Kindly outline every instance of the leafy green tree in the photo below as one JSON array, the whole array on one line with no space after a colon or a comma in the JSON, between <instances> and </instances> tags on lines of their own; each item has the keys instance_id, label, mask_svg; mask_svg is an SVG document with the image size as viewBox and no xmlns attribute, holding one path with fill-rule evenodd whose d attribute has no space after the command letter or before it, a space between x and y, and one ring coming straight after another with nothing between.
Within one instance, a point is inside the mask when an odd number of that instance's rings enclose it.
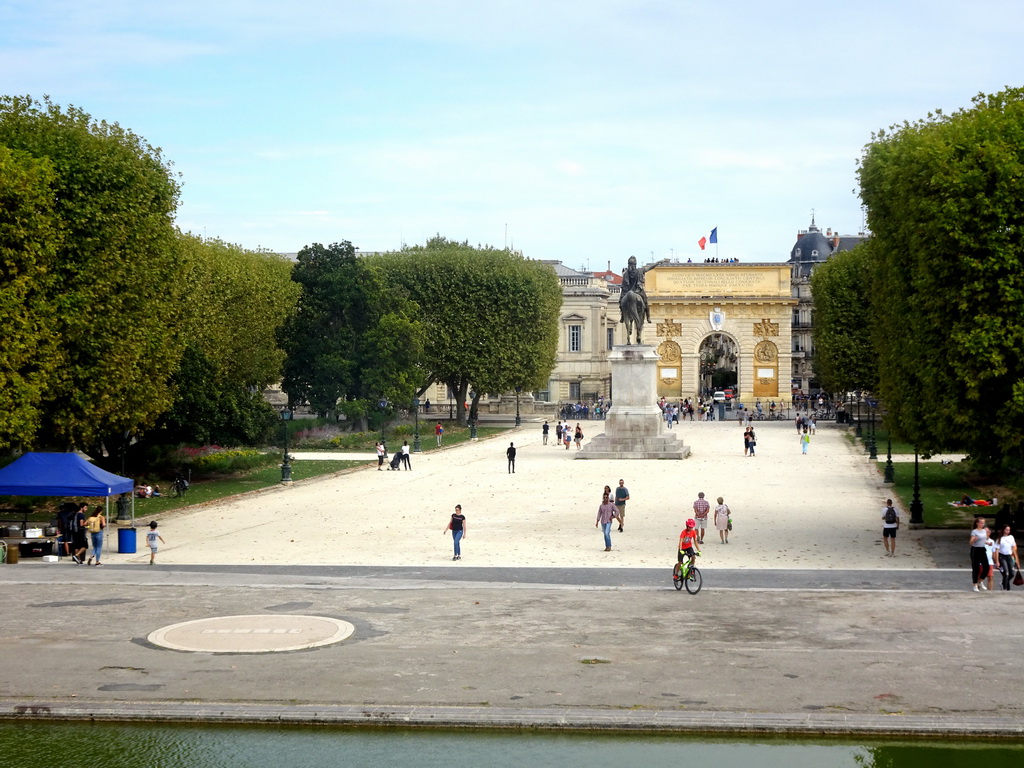
<instances>
[{"instance_id":1,"label":"leafy green tree","mask_svg":"<svg viewBox=\"0 0 1024 768\"><path fill-rule=\"evenodd\" d=\"M837 254L816 268L810 279L814 298L814 369L824 389L833 392L845 392L859 390L874 390L877 384L877 374L871 329L870 276L868 269L868 245L862 244L853 250Z\"/></svg>"},{"instance_id":2,"label":"leafy green tree","mask_svg":"<svg viewBox=\"0 0 1024 768\"><path fill-rule=\"evenodd\" d=\"M490 247L475 247L436 236L422 246L407 247L401 251L373 257L371 262L381 265L390 280L405 287L421 309L426 328L423 389L433 381L445 382L457 395L459 402L465 402L472 387L476 394L471 415L475 415L477 402L482 394L506 392L518 387L527 390L542 387L554 366L558 339L557 317L561 304L561 290L555 273L546 265L525 259L519 254ZM459 421L465 419L463 409L459 409Z\"/></svg>"},{"instance_id":3,"label":"leafy green tree","mask_svg":"<svg viewBox=\"0 0 1024 768\"><path fill-rule=\"evenodd\" d=\"M986 460L1006 457L1019 464L1024 456L1024 157L1024 89L1010 89L996 95L975 97L973 106L947 116L940 113L876 134L865 150L859 169L861 192L873 234L870 258L881 391L896 429L926 453L958 447Z\"/></svg>"},{"instance_id":4,"label":"leafy green tree","mask_svg":"<svg viewBox=\"0 0 1024 768\"><path fill-rule=\"evenodd\" d=\"M0 448L33 443L42 418L41 407L56 365L57 353L55 326L48 284L51 279L59 238L53 212L53 172L48 162L0 146L0 326L3 342L0 358Z\"/></svg>"},{"instance_id":5,"label":"leafy green tree","mask_svg":"<svg viewBox=\"0 0 1024 768\"><path fill-rule=\"evenodd\" d=\"M38 102L28 97L1 97L0 102L0 145L47 160L54 173L51 188L57 230L55 266L47 286L59 346L53 357L55 373L45 391L42 406L44 421L37 442L68 446L89 446L105 435L149 427L171 405L173 394L169 379L180 359L182 347L173 330L179 318L178 266L173 218L178 202L179 186L159 150L116 124L97 122L75 106L63 109L47 100Z\"/></svg>"},{"instance_id":6,"label":"leafy green tree","mask_svg":"<svg viewBox=\"0 0 1024 768\"><path fill-rule=\"evenodd\" d=\"M400 286L388 284L381 270L363 258L358 258L351 243L344 241L326 247L315 243L299 251L292 278L302 287L295 312L282 329L281 342L287 353L283 386L292 402L305 402L322 415L342 412L362 428L382 397L393 403L410 403L422 374L420 368L423 340L423 324L417 319L418 307L408 299Z\"/></svg>"},{"instance_id":7,"label":"leafy green tree","mask_svg":"<svg viewBox=\"0 0 1024 768\"><path fill-rule=\"evenodd\" d=\"M291 279L292 264L277 254L252 251L216 240L206 240L190 235L180 235L181 267L178 277L182 288L182 318L176 330L186 349L174 378L175 402L162 421L159 439L167 441L210 442L229 445L260 442L276 424L277 416L260 394L265 387L280 380L284 355L278 345L277 332L294 306L300 288Z\"/></svg>"}]
</instances>

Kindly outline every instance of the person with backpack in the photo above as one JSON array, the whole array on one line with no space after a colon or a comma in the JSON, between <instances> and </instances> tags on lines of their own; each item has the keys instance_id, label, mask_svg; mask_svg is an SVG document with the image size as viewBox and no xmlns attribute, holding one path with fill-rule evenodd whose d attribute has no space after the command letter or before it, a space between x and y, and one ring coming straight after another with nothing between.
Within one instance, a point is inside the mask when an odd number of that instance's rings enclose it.
<instances>
[{"instance_id":1,"label":"person with backpack","mask_svg":"<svg viewBox=\"0 0 1024 768\"><path fill-rule=\"evenodd\" d=\"M894 508L892 499L886 499L886 505L883 509L881 517L883 522L883 541L886 551L886 556L894 556L896 545L896 532L899 527L900 521L898 513Z\"/></svg>"},{"instance_id":2,"label":"person with backpack","mask_svg":"<svg viewBox=\"0 0 1024 768\"><path fill-rule=\"evenodd\" d=\"M101 558L102 554L104 536L103 532L106 526L106 521L102 505L96 505L92 515L85 522L85 526L90 536L92 548L92 553L88 558L87 565L91 566L95 558L95 566L102 566Z\"/></svg>"}]
</instances>

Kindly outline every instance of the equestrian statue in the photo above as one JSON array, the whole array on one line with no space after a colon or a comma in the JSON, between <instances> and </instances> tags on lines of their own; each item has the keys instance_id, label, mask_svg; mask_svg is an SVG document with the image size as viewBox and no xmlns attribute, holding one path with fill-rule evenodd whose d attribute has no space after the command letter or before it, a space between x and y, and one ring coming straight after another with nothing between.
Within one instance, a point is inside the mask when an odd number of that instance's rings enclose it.
<instances>
[{"instance_id":1,"label":"equestrian statue","mask_svg":"<svg viewBox=\"0 0 1024 768\"><path fill-rule=\"evenodd\" d=\"M631 256L623 274L619 302L621 320L625 324L626 332L626 344L629 345L635 331L635 344L641 344L641 338L644 322L651 323L649 303L644 286L646 272L667 262L663 260L643 268L637 268L636 256Z\"/></svg>"}]
</instances>

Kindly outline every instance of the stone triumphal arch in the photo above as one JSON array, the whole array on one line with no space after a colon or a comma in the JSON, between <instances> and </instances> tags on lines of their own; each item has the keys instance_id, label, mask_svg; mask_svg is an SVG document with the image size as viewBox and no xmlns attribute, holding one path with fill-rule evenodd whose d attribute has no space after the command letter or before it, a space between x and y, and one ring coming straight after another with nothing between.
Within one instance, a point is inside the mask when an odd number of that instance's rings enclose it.
<instances>
[{"instance_id":1,"label":"stone triumphal arch","mask_svg":"<svg viewBox=\"0 0 1024 768\"><path fill-rule=\"evenodd\" d=\"M792 309L797 301L791 297L789 266L784 264L690 263L658 266L646 275L646 286L653 324L644 331L644 342L655 346L659 356L658 395L671 399L700 396L725 382L733 383L741 402L752 402L756 399L790 399Z\"/></svg>"}]
</instances>

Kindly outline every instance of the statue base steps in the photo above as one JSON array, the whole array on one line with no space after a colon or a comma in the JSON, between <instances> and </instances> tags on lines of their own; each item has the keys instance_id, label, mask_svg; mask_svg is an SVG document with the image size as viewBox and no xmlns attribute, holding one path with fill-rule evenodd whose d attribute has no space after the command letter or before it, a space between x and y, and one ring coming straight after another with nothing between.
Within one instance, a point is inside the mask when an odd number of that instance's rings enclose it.
<instances>
[{"instance_id":1,"label":"statue base steps","mask_svg":"<svg viewBox=\"0 0 1024 768\"><path fill-rule=\"evenodd\" d=\"M605 423L605 432L594 437L574 458L581 459L684 459L690 454L690 449L675 433L667 429L661 411L657 406L657 373L658 355L652 346L632 345L615 348L609 356L612 371L613 405Z\"/></svg>"}]
</instances>

